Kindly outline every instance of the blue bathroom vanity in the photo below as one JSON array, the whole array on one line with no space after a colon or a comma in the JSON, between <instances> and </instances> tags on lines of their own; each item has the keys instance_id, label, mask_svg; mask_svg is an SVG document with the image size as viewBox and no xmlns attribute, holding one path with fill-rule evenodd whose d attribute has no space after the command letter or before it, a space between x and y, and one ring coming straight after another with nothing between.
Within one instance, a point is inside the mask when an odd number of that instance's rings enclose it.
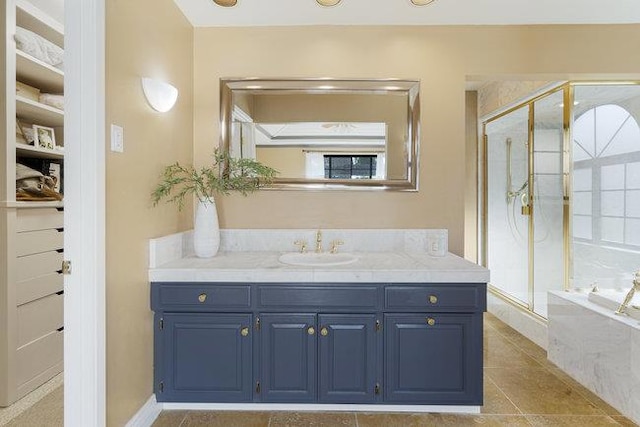
<instances>
[{"instance_id":1,"label":"blue bathroom vanity","mask_svg":"<svg viewBox=\"0 0 640 427\"><path fill-rule=\"evenodd\" d=\"M150 269L151 306L155 314L155 341L154 390L158 402L274 403L480 406L483 401L483 313L486 309L486 286L488 271L451 254L439 259L422 254L384 253L362 254L359 261L350 265L323 268L286 266L278 263L276 253L230 252L206 260L187 257Z\"/></svg>"}]
</instances>

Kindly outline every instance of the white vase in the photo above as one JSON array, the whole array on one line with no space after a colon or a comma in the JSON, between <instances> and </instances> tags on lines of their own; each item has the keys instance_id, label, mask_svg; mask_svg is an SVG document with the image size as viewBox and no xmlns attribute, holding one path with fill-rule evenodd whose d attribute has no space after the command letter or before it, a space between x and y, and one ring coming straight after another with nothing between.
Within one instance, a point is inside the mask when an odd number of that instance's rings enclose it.
<instances>
[{"instance_id":1,"label":"white vase","mask_svg":"<svg viewBox=\"0 0 640 427\"><path fill-rule=\"evenodd\" d=\"M217 212L215 202L212 197L210 201L200 201L197 203L194 222L194 234L193 238L195 254L201 258L208 258L216 255L220 245L220 233Z\"/></svg>"}]
</instances>

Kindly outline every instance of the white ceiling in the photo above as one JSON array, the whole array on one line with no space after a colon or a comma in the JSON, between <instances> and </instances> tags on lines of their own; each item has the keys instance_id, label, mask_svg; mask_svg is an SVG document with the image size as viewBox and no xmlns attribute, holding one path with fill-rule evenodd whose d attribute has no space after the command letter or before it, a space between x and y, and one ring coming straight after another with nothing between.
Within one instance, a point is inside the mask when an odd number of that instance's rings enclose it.
<instances>
[{"instance_id":1,"label":"white ceiling","mask_svg":"<svg viewBox=\"0 0 640 427\"><path fill-rule=\"evenodd\" d=\"M313 0L238 0L236 7L226 8L218 6L211 0L173 0L195 27L223 26L280 26L303 25L488 25L541 24L608 23L640 23L640 0L437 0L430 5L422 7L413 6L409 0L342 0L342 4L332 7L321 7Z\"/></svg>"}]
</instances>

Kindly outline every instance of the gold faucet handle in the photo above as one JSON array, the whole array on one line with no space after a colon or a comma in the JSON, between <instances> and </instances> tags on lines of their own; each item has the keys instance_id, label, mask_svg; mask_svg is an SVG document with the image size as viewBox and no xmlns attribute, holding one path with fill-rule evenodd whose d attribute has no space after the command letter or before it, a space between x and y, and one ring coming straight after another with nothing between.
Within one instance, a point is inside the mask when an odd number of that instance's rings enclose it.
<instances>
[{"instance_id":1,"label":"gold faucet handle","mask_svg":"<svg viewBox=\"0 0 640 427\"><path fill-rule=\"evenodd\" d=\"M344 244L344 241L340 240L335 240L331 242L331 246L330 253L334 253L333 254L337 253L338 249L338 245L339 246Z\"/></svg>"},{"instance_id":2,"label":"gold faucet handle","mask_svg":"<svg viewBox=\"0 0 640 427\"><path fill-rule=\"evenodd\" d=\"M307 248L307 244L306 240L296 240L295 242L294 240L294 245L300 246L300 253L305 253Z\"/></svg>"}]
</instances>

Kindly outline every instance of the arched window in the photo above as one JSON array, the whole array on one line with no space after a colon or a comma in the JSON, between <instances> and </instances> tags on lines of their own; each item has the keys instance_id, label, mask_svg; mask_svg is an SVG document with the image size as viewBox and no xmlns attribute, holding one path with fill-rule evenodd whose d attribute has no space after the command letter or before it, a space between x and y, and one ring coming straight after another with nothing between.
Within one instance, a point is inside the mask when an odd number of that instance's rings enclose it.
<instances>
[{"instance_id":1,"label":"arched window","mask_svg":"<svg viewBox=\"0 0 640 427\"><path fill-rule=\"evenodd\" d=\"M616 246L637 250L640 246L640 128L632 115L624 108L618 105L608 104L595 107L584 112L575 120L573 130L573 238L579 241L586 241L598 244Z\"/></svg>"}]
</instances>

